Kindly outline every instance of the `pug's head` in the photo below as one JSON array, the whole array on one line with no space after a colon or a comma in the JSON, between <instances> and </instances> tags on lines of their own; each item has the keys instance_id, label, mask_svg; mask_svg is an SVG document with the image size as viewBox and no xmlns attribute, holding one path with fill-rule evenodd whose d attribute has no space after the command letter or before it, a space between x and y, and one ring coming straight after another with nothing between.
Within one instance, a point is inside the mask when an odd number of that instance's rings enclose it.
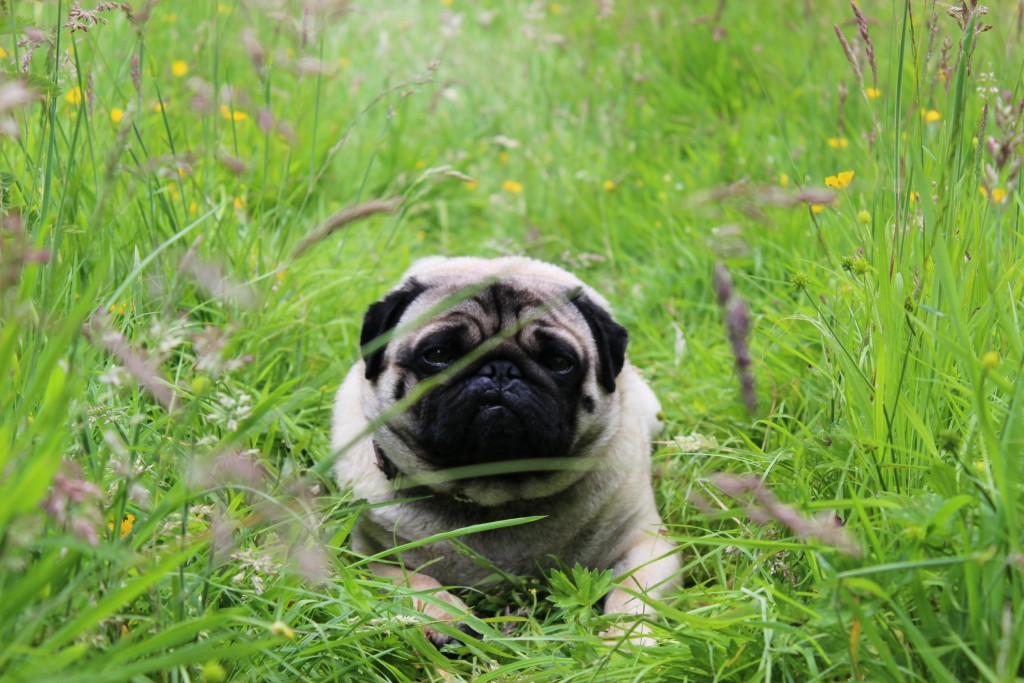
<instances>
[{"instance_id":1,"label":"pug's head","mask_svg":"<svg viewBox=\"0 0 1024 683\"><path fill-rule=\"evenodd\" d=\"M478 259L474 258L435 259L417 262L398 287L366 311L361 337L364 354L364 413L372 422L383 419L373 434L378 455L400 474L425 481L434 489L486 505L552 495L579 479L619 428L620 406L615 400L616 378L626 362L627 331L612 319L605 300L571 274L555 266L525 258Z\"/></svg>"}]
</instances>

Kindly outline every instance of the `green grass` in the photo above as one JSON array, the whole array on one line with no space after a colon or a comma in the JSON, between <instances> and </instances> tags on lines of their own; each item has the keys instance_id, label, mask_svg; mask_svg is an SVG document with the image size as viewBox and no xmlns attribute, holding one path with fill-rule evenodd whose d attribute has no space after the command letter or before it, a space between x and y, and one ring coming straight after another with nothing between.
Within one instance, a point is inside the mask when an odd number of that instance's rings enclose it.
<instances>
[{"instance_id":1,"label":"green grass","mask_svg":"<svg viewBox=\"0 0 1024 683\"><path fill-rule=\"evenodd\" d=\"M589 681L819 680L1012 681L1024 676L1024 362L1020 113L1022 52L1018 3L1000 0L964 29L933 2L864 2L879 71L878 98L853 15L846 3L738 2L669 2L576 3L356 2L346 15L331 3L212 3L189 0L100 13L109 22L70 32L68 2L0 2L3 83L31 82L38 96L26 105L0 97L0 116L21 133L0 138L0 608L0 679L12 681L370 680ZM482 638L447 658L423 638L411 602L370 575L346 543L360 506L330 481L329 414L332 395L357 352L361 314L417 257L432 254L528 254L569 267L606 294L631 332L630 354L661 397L668 425L655 459L658 501L684 558L685 586L658 610L657 647L638 652L596 638L609 622L591 606L606 576L568 571L506 590L469 590ZM775 522L760 526L714 483L716 472L751 475L804 516L836 514L864 552L853 556ZM749 309L758 410L747 414L711 278L717 262L725 263ZM301 239L345 206L399 196L402 208L345 227L292 259ZM820 213L789 197L850 169L854 179ZM836 23L854 45L867 84L859 85L832 28ZM987 138L1010 142L1004 163ZM974 44L962 36L989 22Z\"/></svg>"}]
</instances>

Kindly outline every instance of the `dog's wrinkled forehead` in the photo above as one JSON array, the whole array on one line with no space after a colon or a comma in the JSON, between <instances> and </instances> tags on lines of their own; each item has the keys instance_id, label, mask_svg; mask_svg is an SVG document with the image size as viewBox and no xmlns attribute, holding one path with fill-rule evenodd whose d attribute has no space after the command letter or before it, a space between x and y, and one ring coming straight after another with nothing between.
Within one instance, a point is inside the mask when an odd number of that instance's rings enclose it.
<instances>
[{"instance_id":1,"label":"dog's wrinkled forehead","mask_svg":"<svg viewBox=\"0 0 1024 683\"><path fill-rule=\"evenodd\" d=\"M570 301L579 295L579 289L553 284L521 281L513 278L480 282L466 281L454 281L449 278L438 282L422 281L425 290L401 317L400 326L409 326L409 332L402 337L404 343L415 344L421 335L439 327L457 327L463 329L465 338L477 343L498 335L508 336L522 342L527 341L540 328L564 337L582 352L587 346L586 338L572 332L580 329L584 319Z\"/></svg>"}]
</instances>

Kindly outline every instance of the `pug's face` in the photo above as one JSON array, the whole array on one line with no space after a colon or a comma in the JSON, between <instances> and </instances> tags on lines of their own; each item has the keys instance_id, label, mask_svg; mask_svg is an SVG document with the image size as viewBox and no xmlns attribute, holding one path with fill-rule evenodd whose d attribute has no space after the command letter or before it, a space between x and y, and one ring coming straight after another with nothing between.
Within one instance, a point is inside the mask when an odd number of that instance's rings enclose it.
<instances>
[{"instance_id":1,"label":"pug's face","mask_svg":"<svg viewBox=\"0 0 1024 683\"><path fill-rule=\"evenodd\" d=\"M371 421L394 412L373 434L378 449L404 476L429 476L431 487L485 504L549 495L569 485L584 473L586 464L617 431L619 406L613 399L616 377L624 364L627 332L611 318L602 300L564 270L525 259L450 259L416 273L367 311L361 338L364 348L374 349L365 354L364 412ZM449 479L435 475L456 468L472 472L477 465L476 475ZM385 346L373 341L389 333L393 335ZM402 400L409 404L402 412L392 410Z\"/></svg>"}]
</instances>

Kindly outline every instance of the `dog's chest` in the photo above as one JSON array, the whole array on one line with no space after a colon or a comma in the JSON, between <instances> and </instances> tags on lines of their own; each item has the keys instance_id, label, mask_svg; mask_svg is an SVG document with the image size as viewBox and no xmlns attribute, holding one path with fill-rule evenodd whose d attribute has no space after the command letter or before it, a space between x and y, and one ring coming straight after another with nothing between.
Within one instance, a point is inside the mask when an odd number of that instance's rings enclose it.
<instances>
[{"instance_id":1,"label":"dog's chest","mask_svg":"<svg viewBox=\"0 0 1024 683\"><path fill-rule=\"evenodd\" d=\"M588 496L585 490L538 502L525 501L497 509L462 504L447 500L424 500L377 508L362 518L358 532L369 553L475 525L533 516L544 516L541 520L458 536L449 540L435 542L403 552L401 559L410 569L428 565L430 574L446 585L469 585L492 577L497 571L524 576L538 575L554 566L579 564L594 569L608 569L622 556L629 530L635 525L635 513L616 496Z\"/></svg>"}]
</instances>

